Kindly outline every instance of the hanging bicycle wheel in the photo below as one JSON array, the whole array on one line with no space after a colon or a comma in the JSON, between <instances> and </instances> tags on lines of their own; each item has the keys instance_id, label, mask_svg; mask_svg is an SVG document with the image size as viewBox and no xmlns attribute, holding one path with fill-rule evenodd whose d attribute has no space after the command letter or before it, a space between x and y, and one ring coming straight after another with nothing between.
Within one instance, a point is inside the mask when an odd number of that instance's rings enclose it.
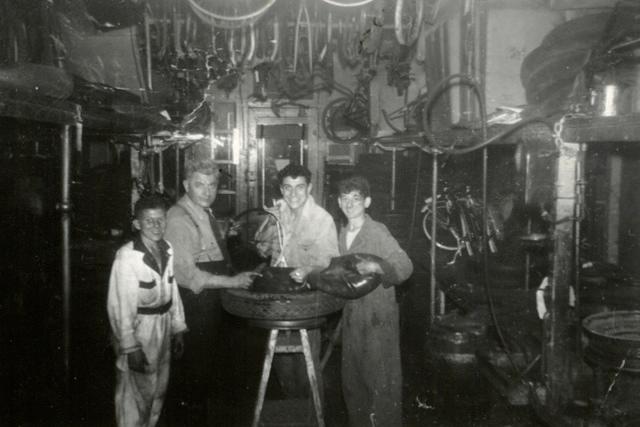
<instances>
[{"instance_id":1,"label":"hanging bicycle wheel","mask_svg":"<svg viewBox=\"0 0 640 427\"><path fill-rule=\"evenodd\" d=\"M332 141L338 143L350 143L362 140L365 135L365 133L355 121L351 111L352 98L342 97L332 101L323 109L321 124L325 135Z\"/></svg>"},{"instance_id":2,"label":"hanging bicycle wheel","mask_svg":"<svg viewBox=\"0 0 640 427\"><path fill-rule=\"evenodd\" d=\"M257 230L265 219L269 217L268 213L262 208L251 208L240 213L232 218L234 227L227 229L226 242L232 265L235 271L246 271L253 270L261 264L270 260L261 256L257 248L254 238Z\"/></svg>"},{"instance_id":3,"label":"hanging bicycle wheel","mask_svg":"<svg viewBox=\"0 0 640 427\"><path fill-rule=\"evenodd\" d=\"M436 218L436 246L441 249L449 251L457 251L459 248L459 243L453 231L454 227L451 216L447 209L446 201L442 201L437 203L436 210L437 211ZM422 224L423 231L428 240L431 241L432 214L433 210L429 204L423 215Z\"/></svg>"}]
</instances>

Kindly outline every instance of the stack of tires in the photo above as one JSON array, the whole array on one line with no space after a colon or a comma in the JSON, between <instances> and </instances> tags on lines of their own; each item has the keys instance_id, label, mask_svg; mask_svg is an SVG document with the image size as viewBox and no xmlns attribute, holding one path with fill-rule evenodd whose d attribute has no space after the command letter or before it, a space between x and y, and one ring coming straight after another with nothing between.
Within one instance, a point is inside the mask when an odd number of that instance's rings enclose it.
<instances>
[{"instance_id":1,"label":"stack of tires","mask_svg":"<svg viewBox=\"0 0 640 427\"><path fill-rule=\"evenodd\" d=\"M566 22L558 26L545 36L540 46L535 49L526 56L522 64L520 73L521 81L525 89L527 102L531 105L540 105L552 109L562 106L567 97L571 92L575 79L588 59L590 51L601 39L611 12L583 16Z\"/></svg>"}]
</instances>

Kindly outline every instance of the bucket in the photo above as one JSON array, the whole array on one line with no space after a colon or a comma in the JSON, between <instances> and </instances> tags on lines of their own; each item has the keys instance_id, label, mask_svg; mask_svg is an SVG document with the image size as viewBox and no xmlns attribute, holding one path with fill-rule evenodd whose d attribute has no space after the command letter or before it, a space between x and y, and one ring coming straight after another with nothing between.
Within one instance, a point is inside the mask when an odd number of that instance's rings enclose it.
<instances>
[{"instance_id":1,"label":"bucket","mask_svg":"<svg viewBox=\"0 0 640 427\"><path fill-rule=\"evenodd\" d=\"M594 314L585 318L582 323L585 334L588 339L588 344L585 350L585 357L587 361L602 368L614 370L620 370L629 372L640 373L640 311L611 311Z\"/></svg>"}]
</instances>

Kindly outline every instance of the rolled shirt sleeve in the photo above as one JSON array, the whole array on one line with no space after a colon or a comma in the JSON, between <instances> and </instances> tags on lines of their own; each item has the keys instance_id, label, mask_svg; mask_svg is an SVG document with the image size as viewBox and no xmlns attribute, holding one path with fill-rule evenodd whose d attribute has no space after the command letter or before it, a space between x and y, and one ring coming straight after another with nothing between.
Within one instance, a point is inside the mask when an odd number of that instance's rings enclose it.
<instances>
[{"instance_id":1,"label":"rolled shirt sleeve","mask_svg":"<svg viewBox=\"0 0 640 427\"><path fill-rule=\"evenodd\" d=\"M187 330L184 310L181 297L179 292L175 275L175 252L172 247L170 254L169 261L169 265L167 273L167 279L171 288L172 304L170 311L171 315L171 333L176 334Z\"/></svg>"},{"instance_id":2,"label":"rolled shirt sleeve","mask_svg":"<svg viewBox=\"0 0 640 427\"><path fill-rule=\"evenodd\" d=\"M171 331L173 335L188 330L188 325L186 324L184 310L181 298L179 292L176 280L174 278L172 285L172 295L173 301L171 309Z\"/></svg>"},{"instance_id":3,"label":"rolled shirt sleeve","mask_svg":"<svg viewBox=\"0 0 640 427\"><path fill-rule=\"evenodd\" d=\"M189 218L185 216L180 216L168 219L165 235L165 239L171 243L174 253L174 268L175 278L180 286L187 288L197 294L201 292L206 283L210 281L211 275L197 267L194 255L199 249L199 233L195 226Z\"/></svg>"}]
</instances>

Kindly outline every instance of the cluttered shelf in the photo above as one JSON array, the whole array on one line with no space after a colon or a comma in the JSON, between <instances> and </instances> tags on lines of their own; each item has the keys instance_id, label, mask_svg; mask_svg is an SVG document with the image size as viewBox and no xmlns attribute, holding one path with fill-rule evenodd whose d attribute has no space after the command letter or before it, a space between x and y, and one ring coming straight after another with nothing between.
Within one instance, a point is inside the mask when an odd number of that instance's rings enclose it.
<instances>
[{"instance_id":1,"label":"cluttered shelf","mask_svg":"<svg viewBox=\"0 0 640 427\"><path fill-rule=\"evenodd\" d=\"M553 141L553 135L551 129L551 121L548 125L539 121L528 122L524 125L512 124L508 125L502 124L494 124L487 128L487 139L493 139L490 145L511 145L530 140L541 141ZM449 129L433 132L433 138L440 145L449 147L464 148L473 146L482 142L482 130L478 127L470 127L456 126ZM374 144L383 149L397 149L416 148L426 143L423 134L416 134L414 138L410 138L406 135L394 135L385 137L383 141L379 141Z\"/></svg>"},{"instance_id":2,"label":"cluttered shelf","mask_svg":"<svg viewBox=\"0 0 640 427\"><path fill-rule=\"evenodd\" d=\"M610 116L583 116L567 117L563 126L562 137L565 142L592 143L620 142L629 141L640 141L640 113L633 113L624 115Z\"/></svg>"}]
</instances>

